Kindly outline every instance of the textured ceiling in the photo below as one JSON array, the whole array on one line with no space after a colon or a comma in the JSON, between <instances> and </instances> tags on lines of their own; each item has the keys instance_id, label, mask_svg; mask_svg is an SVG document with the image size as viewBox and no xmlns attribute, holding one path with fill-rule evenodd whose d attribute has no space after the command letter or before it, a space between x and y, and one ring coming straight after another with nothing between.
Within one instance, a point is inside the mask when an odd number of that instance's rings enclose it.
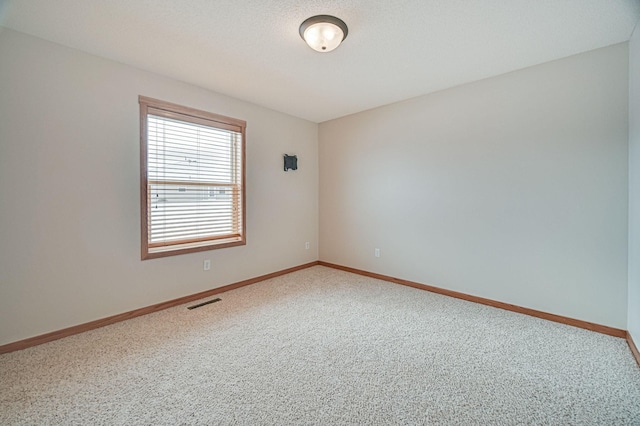
<instances>
[{"instance_id":1,"label":"textured ceiling","mask_svg":"<svg viewBox=\"0 0 640 426\"><path fill-rule=\"evenodd\" d=\"M323 121L522 68L628 40L640 15L640 0L217 0L0 0L0 25L209 89L316 122ZM350 32L342 46L330 53L317 53L305 45L297 31L302 20L317 14L335 15L347 23Z\"/></svg>"}]
</instances>

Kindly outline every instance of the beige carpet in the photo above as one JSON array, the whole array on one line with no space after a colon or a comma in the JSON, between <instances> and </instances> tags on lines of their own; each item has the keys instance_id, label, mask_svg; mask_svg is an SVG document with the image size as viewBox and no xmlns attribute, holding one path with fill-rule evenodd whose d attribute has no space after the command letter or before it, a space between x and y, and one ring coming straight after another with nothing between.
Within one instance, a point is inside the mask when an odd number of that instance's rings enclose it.
<instances>
[{"instance_id":1,"label":"beige carpet","mask_svg":"<svg viewBox=\"0 0 640 426\"><path fill-rule=\"evenodd\" d=\"M182 306L29 349L0 356L0 424L117 425L239 424L244 425L331 424L411 425L415 424L506 425L640 425L640 371L624 340L318 266L219 295L222 301L192 310Z\"/></svg>"}]
</instances>

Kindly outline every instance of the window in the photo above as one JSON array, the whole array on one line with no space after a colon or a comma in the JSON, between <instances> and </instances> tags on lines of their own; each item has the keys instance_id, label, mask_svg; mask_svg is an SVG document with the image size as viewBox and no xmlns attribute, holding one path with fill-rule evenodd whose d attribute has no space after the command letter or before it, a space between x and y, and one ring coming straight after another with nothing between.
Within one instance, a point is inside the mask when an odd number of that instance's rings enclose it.
<instances>
[{"instance_id":1,"label":"window","mask_svg":"<svg viewBox=\"0 0 640 426\"><path fill-rule=\"evenodd\" d=\"M245 244L245 133L246 123L243 121L140 96L141 132L141 213L142 259L146 259Z\"/></svg>"}]
</instances>

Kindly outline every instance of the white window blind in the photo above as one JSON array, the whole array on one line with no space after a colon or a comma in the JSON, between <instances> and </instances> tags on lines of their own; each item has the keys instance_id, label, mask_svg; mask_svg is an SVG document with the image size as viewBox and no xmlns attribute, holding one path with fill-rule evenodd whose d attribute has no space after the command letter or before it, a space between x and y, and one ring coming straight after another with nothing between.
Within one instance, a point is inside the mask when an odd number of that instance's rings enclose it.
<instances>
[{"instance_id":1,"label":"white window blind","mask_svg":"<svg viewBox=\"0 0 640 426\"><path fill-rule=\"evenodd\" d=\"M244 175L243 166L244 126L232 119L222 121L225 117L199 112L198 116L191 115L194 111L181 112L176 105L173 109L145 104L145 142L146 168L144 172L146 197L146 255L151 258L155 254L166 255L178 251L194 251L244 243L244 198L243 187Z\"/></svg>"}]
</instances>

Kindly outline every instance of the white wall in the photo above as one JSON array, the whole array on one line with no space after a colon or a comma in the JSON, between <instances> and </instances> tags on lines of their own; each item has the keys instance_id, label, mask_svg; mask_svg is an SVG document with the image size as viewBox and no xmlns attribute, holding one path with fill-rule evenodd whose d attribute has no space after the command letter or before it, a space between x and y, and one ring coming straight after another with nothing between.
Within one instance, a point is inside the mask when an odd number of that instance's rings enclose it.
<instances>
[{"instance_id":1,"label":"white wall","mask_svg":"<svg viewBox=\"0 0 640 426\"><path fill-rule=\"evenodd\" d=\"M320 260L423 283L618 328L627 328L627 173L628 77L627 44L620 44L320 124ZM380 258L373 257L375 247L382 249Z\"/></svg>"},{"instance_id":2,"label":"white wall","mask_svg":"<svg viewBox=\"0 0 640 426\"><path fill-rule=\"evenodd\" d=\"M636 345L640 345L640 24L635 30L629 43L629 263L628 278L629 282L628 299L628 320L627 329L631 335Z\"/></svg>"},{"instance_id":3,"label":"white wall","mask_svg":"<svg viewBox=\"0 0 640 426\"><path fill-rule=\"evenodd\" d=\"M317 260L318 188L317 125L179 82L5 29L0 29L0 226L0 345ZM139 94L247 120L247 246L144 261L140 261L139 196L139 123L138 98ZM299 155L299 171L285 173L282 168L282 153ZM202 266L203 259L212 259L212 271L204 272ZM311 250L304 250L305 241L311 242Z\"/></svg>"}]
</instances>

